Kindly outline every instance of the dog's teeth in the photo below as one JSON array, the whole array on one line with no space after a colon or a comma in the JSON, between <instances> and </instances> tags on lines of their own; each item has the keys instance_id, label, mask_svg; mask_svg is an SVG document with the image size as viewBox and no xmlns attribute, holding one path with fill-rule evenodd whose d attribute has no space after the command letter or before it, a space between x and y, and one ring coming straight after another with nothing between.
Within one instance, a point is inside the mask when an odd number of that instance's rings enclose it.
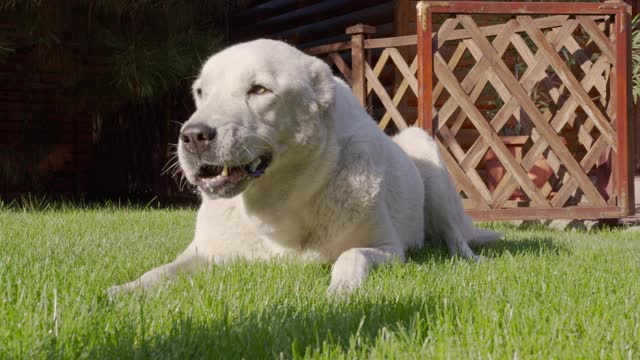
<instances>
[{"instance_id":1,"label":"dog's teeth","mask_svg":"<svg viewBox=\"0 0 640 360\"><path fill-rule=\"evenodd\" d=\"M223 168L221 175L225 177L229 175L229 171L228 166L224 165Z\"/></svg>"},{"instance_id":2,"label":"dog's teeth","mask_svg":"<svg viewBox=\"0 0 640 360\"><path fill-rule=\"evenodd\" d=\"M255 172L257 168L260 164L262 159L258 158L251 163L250 168L251 172Z\"/></svg>"}]
</instances>

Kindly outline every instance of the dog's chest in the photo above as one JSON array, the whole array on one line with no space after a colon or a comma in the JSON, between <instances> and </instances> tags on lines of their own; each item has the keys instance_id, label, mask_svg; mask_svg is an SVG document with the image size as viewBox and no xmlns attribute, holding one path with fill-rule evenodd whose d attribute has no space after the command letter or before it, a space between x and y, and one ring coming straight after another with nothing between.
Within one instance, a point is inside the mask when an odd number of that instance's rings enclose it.
<instances>
[{"instance_id":1,"label":"dog's chest","mask_svg":"<svg viewBox=\"0 0 640 360\"><path fill-rule=\"evenodd\" d=\"M306 241L309 231L303 216L294 212L289 211L285 212L275 211L271 211L267 213L248 213L247 217L251 224L255 229L256 233L270 241L289 248L300 248Z\"/></svg>"},{"instance_id":2,"label":"dog's chest","mask_svg":"<svg viewBox=\"0 0 640 360\"><path fill-rule=\"evenodd\" d=\"M316 250L326 243L329 236L326 222L319 221L318 216L313 214L308 208L301 210L289 210L282 212L272 212L258 216L253 216L249 215L249 220L254 227L257 234L269 241L290 249L298 251Z\"/></svg>"}]
</instances>

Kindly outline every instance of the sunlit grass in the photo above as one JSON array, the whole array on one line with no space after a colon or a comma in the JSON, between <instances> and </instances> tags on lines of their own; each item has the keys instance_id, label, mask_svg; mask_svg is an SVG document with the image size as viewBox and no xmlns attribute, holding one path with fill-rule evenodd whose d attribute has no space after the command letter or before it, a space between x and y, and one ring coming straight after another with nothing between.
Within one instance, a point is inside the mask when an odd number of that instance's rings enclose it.
<instances>
[{"instance_id":1,"label":"sunlit grass","mask_svg":"<svg viewBox=\"0 0 640 360\"><path fill-rule=\"evenodd\" d=\"M249 263L240 262L218 267L155 288L147 293L136 292L109 300L104 291L111 285L131 280L151 268L173 259L191 241L194 210L129 208L121 206L94 207L63 205L40 211L5 206L0 212L0 358L232 358L297 357L328 358L517 358L638 358L640 354L640 237L637 233L603 230L589 233L552 231L537 227L522 230L509 225L495 225L506 234L506 239L482 251L493 261L475 264L449 257L444 248L430 247L412 253L407 264L393 264L376 269L365 283L363 289L347 299L336 299L326 296L331 267L294 261Z\"/></svg>"}]
</instances>

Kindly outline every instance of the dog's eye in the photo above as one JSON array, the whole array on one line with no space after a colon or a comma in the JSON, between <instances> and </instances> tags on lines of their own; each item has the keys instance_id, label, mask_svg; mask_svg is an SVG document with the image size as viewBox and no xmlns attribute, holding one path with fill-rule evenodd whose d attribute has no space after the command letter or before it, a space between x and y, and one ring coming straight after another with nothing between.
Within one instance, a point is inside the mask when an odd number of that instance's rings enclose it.
<instances>
[{"instance_id":1,"label":"dog's eye","mask_svg":"<svg viewBox=\"0 0 640 360\"><path fill-rule=\"evenodd\" d=\"M197 88L195 91L197 96L200 97L202 96L202 90L201 88Z\"/></svg>"},{"instance_id":2,"label":"dog's eye","mask_svg":"<svg viewBox=\"0 0 640 360\"><path fill-rule=\"evenodd\" d=\"M254 85L249 89L248 94L255 94L260 95L270 91L270 90L260 85Z\"/></svg>"}]
</instances>

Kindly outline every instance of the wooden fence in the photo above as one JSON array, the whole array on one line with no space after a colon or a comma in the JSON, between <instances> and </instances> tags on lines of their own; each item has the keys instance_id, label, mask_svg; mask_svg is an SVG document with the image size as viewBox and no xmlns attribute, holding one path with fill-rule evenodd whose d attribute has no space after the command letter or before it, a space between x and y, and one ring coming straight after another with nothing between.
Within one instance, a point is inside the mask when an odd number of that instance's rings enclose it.
<instances>
[{"instance_id":1,"label":"wooden fence","mask_svg":"<svg viewBox=\"0 0 640 360\"><path fill-rule=\"evenodd\" d=\"M629 51L630 8L622 3L500 3L458 1L418 3L418 35L375 39L373 28L363 25L347 28L351 41L310 48L308 53L322 57L344 77L361 103L370 111L382 130L392 133L415 123L431 132L439 145L445 162L454 179L467 210L476 219L611 218L623 217L633 212L632 149L633 124L630 116Z\"/></svg>"},{"instance_id":2,"label":"wooden fence","mask_svg":"<svg viewBox=\"0 0 640 360\"><path fill-rule=\"evenodd\" d=\"M416 73L418 65L417 51L417 35L383 38L367 38L375 32L375 28L361 24L347 28L346 33L351 36L351 41L320 46L308 49L307 53L321 57L328 63L336 68L337 72L342 76L351 87L359 102L371 112L378 112L382 110L379 116L373 116L378 120L380 129L385 131L392 132L403 129L417 122L417 111L406 110L410 105L417 106L418 84ZM407 61L407 54L411 54L411 62ZM400 106L405 107L401 112Z\"/></svg>"}]
</instances>

